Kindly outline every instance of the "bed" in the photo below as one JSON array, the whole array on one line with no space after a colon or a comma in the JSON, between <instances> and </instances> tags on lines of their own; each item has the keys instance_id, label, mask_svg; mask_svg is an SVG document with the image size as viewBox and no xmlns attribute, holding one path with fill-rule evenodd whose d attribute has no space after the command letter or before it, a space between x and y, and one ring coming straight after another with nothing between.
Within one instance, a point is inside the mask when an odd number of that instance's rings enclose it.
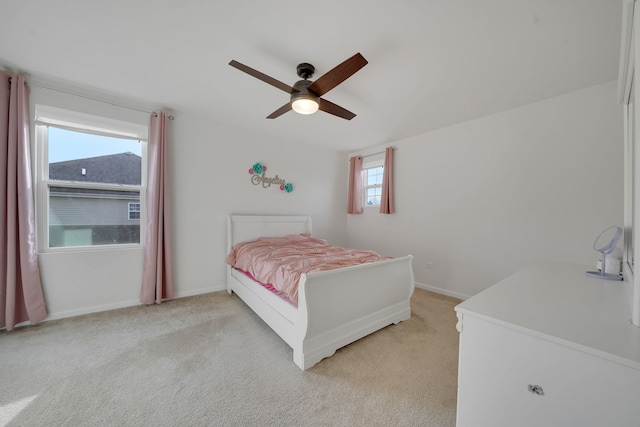
<instances>
[{"instance_id":1,"label":"bed","mask_svg":"<svg viewBox=\"0 0 640 427\"><path fill-rule=\"evenodd\" d=\"M299 281L297 307L249 278L243 273L227 264L227 291L239 297L293 349L293 362L303 370L309 369L321 360L334 354L336 350L384 327L410 319L410 298L414 290L414 279L411 255L400 257L327 271L321 271L302 274ZM292 234L312 234L311 216L282 216L228 215L228 254L236 243L254 240L260 237L274 237Z\"/></svg>"}]
</instances>

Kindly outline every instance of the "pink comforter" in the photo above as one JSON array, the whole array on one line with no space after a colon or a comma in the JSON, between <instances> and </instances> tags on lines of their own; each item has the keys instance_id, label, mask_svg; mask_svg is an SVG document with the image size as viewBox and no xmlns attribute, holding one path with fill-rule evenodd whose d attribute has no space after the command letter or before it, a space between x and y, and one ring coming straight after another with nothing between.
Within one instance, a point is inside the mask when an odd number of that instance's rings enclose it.
<instances>
[{"instance_id":1,"label":"pink comforter","mask_svg":"<svg viewBox=\"0 0 640 427\"><path fill-rule=\"evenodd\" d=\"M228 255L226 261L229 265L248 273L260 282L271 285L290 300L297 304L298 294L298 284L301 274L316 271L322 271L372 262L391 258L381 256L371 251L342 248L328 244L325 240L308 235L290 235L282 237L262 237L250 242L244 242L236 244Z\"/></svg>"}]
</instances>

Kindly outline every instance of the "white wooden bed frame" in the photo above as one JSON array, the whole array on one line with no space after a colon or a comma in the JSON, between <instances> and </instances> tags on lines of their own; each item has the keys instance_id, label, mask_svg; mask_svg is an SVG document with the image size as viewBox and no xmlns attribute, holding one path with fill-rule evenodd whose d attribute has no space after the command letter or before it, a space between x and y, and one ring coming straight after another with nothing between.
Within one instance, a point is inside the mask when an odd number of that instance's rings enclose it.
<instances>
[{"instance_id":1,"label":"white wooden bed frame","mask_svg":"<svg viewBox=\"0 0 640 427\"><path fill-rule=\"evenodd\" d=\"M414 290L414 278L412 266L412 255L328 271L303 274L298 285L298 308L294 306L227 265L227 292L236 294L293 349L293 362L305 371L321 360L334 354L336 350L386 326L410 319L410 298ZM235 243L252 240L264 236L268 237L283 236L288 234L311 233L311 218L307 216L276 216L228 215L228 252Z\"/></svg>"}]
</instances>

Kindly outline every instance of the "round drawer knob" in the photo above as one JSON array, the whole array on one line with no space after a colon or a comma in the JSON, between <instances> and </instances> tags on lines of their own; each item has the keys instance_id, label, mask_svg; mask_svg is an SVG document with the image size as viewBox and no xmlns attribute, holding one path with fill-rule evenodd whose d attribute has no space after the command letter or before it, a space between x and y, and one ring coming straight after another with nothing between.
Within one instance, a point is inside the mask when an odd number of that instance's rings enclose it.
<instances>
[{"instance_id":1,"label":"round drawer knob","mask_svg":"<svg viewBox=\"0 0 640 427\"><path fill-rule=\"evenodd\" d=\"M534 394L542 396L544 395L544 391L542 387L538 385L534 385L530 384L528 386L528 391Z\"/></svg>"}]
</instances>

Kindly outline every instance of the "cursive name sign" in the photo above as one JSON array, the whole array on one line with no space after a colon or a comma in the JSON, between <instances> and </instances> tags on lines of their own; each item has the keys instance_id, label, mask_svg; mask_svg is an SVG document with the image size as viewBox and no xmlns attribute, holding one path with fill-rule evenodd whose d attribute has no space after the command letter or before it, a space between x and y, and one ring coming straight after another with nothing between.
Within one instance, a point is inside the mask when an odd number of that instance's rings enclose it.
<instances>
[{"instance_id":1,"label":"cursive name sign","mask_svg":"<svg viewBox=\"0 0 640 427\"><path fill-rule=\"evenodd\" d=\"M266 177L264 171L262 175L253 174L251 178L252 184L257 185L262 184L262 188L269 188L272 184L279 185L283 185L287 182L277 176L270 178L271 177Z\"/></svg>"},{"instance_id":2,"label":"cursive name sign","mask_svg":"<svg viewBox=\"0 0 640 427\"><path fill-rule=\"evenodd\" d=\"M279 185L280 190L287 191L285 192L289 193L293 191L293 186L291 183L287 183L286 180L279 178L277 174L275 177L269 177L265 176L267 168L260 163L257 163L248 171L251 176L251 183L255 185L262 185L263 188L269 188L272 184Z\"/></svg>"}]
</instances>

